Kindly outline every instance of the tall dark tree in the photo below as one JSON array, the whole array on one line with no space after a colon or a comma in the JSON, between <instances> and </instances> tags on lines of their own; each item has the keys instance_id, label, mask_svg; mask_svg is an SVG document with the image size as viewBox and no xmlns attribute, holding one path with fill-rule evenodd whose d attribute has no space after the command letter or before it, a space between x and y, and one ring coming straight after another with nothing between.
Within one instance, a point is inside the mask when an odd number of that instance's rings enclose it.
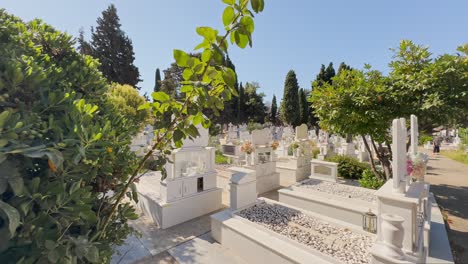
<instances>
[{"instance_id":1,"label":"tall dark tree","mask_svg":"<svg viewBox=\"0 0 468 264\"><path fill-rule=\"evenodd\" d=\"M163 70L164 76L164 80L161 81L161 91L165 92L166 93L172 97L175 98L179 95L180 83L183 79L182 77L183 69L175 63L172 63L169 68Z\"/></svg>"},{"instance_id":2,"label":"tall dark tree","mask_svg":"<svg viewBox=\"0 0 468 264\"><path fill-rule=\"evenodd\" d=\"M318 121L319 121L318 117L315 116L313 105L310 99L312 92L312 90L308 90L310 91L305 91L305 93L308 105L308 113L309 111L308 118L307 122L310 128L311 127L316 127L318 133Z\"/></svg>"},{"instance_id":3,"label":"tall dark tree","mask_svg":"<svg viewBox=\"0 0 468 264\"><path fill-rule=\"evenodd\" d=\"M326 75L326 77L325 81L330 84L332 83L332 79L336 74L334 69L333 64L334 63L330 62L325 71Z\"/></svg>"},{"instance_id":4,"label":"tall dark tree","mask_svg":"<svg viewBox=\"0 0 468 264\"><path fill-rule=\"evenodd\" d=\"M273 95L271 107L270 112L270 121L272 124L276 124L277 122L277 102L276 97L277 96Z\"/></svg>"},{"instance_id":5,"label":"tall dark tree","mask_svg":"<svg viewBox=\"0 0 468 264\"><path fill-rule=\"evenodd\" d=\"M80 52L91 55L99 60L101 64L99 68L108 81L115 82L122 84L128 84L135 87L140 80L140 76L138 68L134 64L135 59L132 42L121 28L120 20L117 14L117 9L112 3L107 9L102 12L102 17L97 19L97 27L92 32L91 42L87 43L84 39L83 34L79 36Z\"/></svg>"},{"instance_id":6,"label":"tall dark tree","mask_svg":"<svg viewBox=\"0 0 468 264\"><path fill-rule=\"evenodd\" d=\"M340 62L342 63L340 64L338 69L337 74L338 75L344 70L349 70L353 69L348 65L347 66L344 62Z\"/></svg>"},{"instance_id":7,"label":"tall dark tree","mask_svg":"<svg viewBox=\"0 0 468 264\"><path fill-rule=\"evenodd\" d=\"M220 116L221 118L220 123L225 124L231 123L236 124L240 123L239 122L238 117L238 110L239 112L238 105L239 97L237 96L232 96L230 100L229 101L225 100L224 110L222 112ZM231 60L228 55L227 55L225 59L225 63L224 64L225 66L231 68L235 73L236 71L235 66L233 62ZM239 92L239 87L237 77L237 73L236 76L236 80L234 86L235 89L238 94Z\"/></svg>"},{"instance_id":8,"label":"tall dark tree","mask_svg":"<svg viewBox=\"0 0 468 264\"><path fill-rule=\"evenodd\" d=\"M79 50L81 54L91 55L92 57L93 53L93 49L90 43L86 41L84 36L84 32L83 28L80 28L79 32L78 43L79 45L78 50Z\"/></svg>"},{"instance_id":9,"label":"tall dark tree","mask_svg":"<svg viewBox=\"0 0 468 264\"><path fill-rule=\"evenodd\" d=\"M322 64L319 72L316 77L316 84L314 85L320 86L324 84L326 82L327 76L326 72L326 68L324 64Z\"/></svg>"},{"instance_id":10,"label":"tall dark tree","mask_svg":"<svg viewBox=\"0 0 468 264\"><path fill-rule=\"evenodd\" d=\"M239 123L246 123L247 121L246 115L245 112L246 107L245 100L245 90L241 81L239 88L238 107L238 111L237 111Z\"/></svg>"},{"instance_id":11,"label":"tall dark tree","mask_svg":"<svg viewBox=\"0 0 468 264\"><path fill-rule=\"evenodd\" d=\"M258 89L261 88L257 82L247 82L245 86L245 106L244 110L248 122L261 123L262 125L265 121L266 113L266 108L263 102L263 97L266 96L262 93L258 93Z\"/></svg>"},{"instance_id":12,"label":"tall dark tree","mask_svg":"<svg viewBox=\"0 0 468 264\"><path fill-rule=\"evenodd\" d=\"M161 76L159 68L157 68L155 74L155 81L154 92L160 91L161 89Z\"/></svg>"},{"instance_id":13,"label":"tall dark tree","mask_svg":"<svg viewBox=\"0 0 468 264\"><path fill-rule=\"evenodd\" d=\"M295 126L300 125L299 102L298 94L299 92L299 88L298 83L295 72L292 70L290 70L286 77L284 88L283 100L281 103L280 113L283 122Z\"/></svg>"},{"instance_id":14,"label":"tall dark tree","mask_svg":"<svg viewBox=\"0 0 468 264\"><path fill-rule=\"evenodd\" d=\"M309 104L308 104L305 90L301 88L299 91L299 107L300 121L301 125L302 123L307 124L309 120Z\"/></svg>"}]
</instances>

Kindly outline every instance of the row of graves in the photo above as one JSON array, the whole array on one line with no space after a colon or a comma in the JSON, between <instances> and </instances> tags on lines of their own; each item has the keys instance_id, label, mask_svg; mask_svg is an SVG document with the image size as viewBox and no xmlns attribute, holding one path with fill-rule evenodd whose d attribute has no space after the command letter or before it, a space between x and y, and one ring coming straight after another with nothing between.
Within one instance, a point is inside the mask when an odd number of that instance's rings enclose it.
<instances>
[{"instance_id":1,"label":"row of graves","mask_svg":"<svg viewBox=\"0 0 468 264\"><path fill-rule=\"evenodd\" d=\"M431 186L418 176L414 182L408 173L407 158L417 156L417 117L411 116L411 153L406 153L407 130L405 119L394 119L392 128L393 178L389 180L377 191L366 189L344 182L338 182L336 172L320 175L313 174L317 162L327 162L320 159L313 159L300 150L291 156L278 153L279 147L272 144L274 136L271 129L254 130L241 145L236 145L244 156L238 158L238 164L225 170L224 175L215 169L215 148L208 146L209 137L207 129L199 128L200 137L185 141L182 148L174 150L170 156L171 162L166 164L167 178L162 180L159 172L152 172L141 177L137 187L140 199L139 207L155 224L164 229L206 214L217 212L211 215L211 235L216 241L236 254L248 263L454 263L442 216L433 196L429 191ZM293 183L278 191L278 201L257 197L262 193L280 188L282 173L278 172L278 164L291 164L299 160L310 167L310 176L301 181ZM324 149L320 154L326 156L330 150L336 153L337 140L321 131L315 138ZM294 138L289 144L304 144L302 148L307 149L312 134L304 126L296 127ZM221 211L224 196L228 196L229 208ZM284 136L279 145L288 143ZM348 150L348 145L340 145L344 150Z\"/></svg>"},{"instance_id":2,"label":"row of graves","mask_svg":"<svg viewBox=\"0 0 468 264\"><path fill-rule=\"evenodd\" d=\"M288 186L305 179L310 175L310 165L312 145L309 136L307 125L303 124L295 128L295 134L290 127L274 127L255 130L250 133L246 131L229 129L224 138L220 140L220 148L223 154L232 160L232 164L236 167L245 167L257 171L258 187L259 194L279 188L281 186ZM228 202L229 180L232 174L230 168L225 168L218 171L220 185L225 191L224 200Z\"/></svg>"},{"instance_id":3,"label":"row of graves","mask_svg":"<svg viewBox=\"0 0 468 264\"><path fill-rule=\"evenodd\" d=\"M247 166L230 168L232 173L229 181L230 207L211 216L211 235L219 243L241 257L248 263L454 263L442 215L433 196L430 192L430 185L424 181L424 177L415 177L409 172L407 160L422 156L417 150L417 117L411 116L411 147L408 154L406 150L407 130L405 119L394 119L392 127L393 178L388 180L378 191L366 189L347 183L337 181L336 174L315 178L312 172L310 178L279 190L279 197L278 201L258 197L257 170ZM320 143L330 143L328 135L324 135L324 139ZM356 155L355 151L350 151L348 155ZM344 152L349 146L341 146ZM312 167L315 160L311 160Z\"/></svg>"}]
</instances>

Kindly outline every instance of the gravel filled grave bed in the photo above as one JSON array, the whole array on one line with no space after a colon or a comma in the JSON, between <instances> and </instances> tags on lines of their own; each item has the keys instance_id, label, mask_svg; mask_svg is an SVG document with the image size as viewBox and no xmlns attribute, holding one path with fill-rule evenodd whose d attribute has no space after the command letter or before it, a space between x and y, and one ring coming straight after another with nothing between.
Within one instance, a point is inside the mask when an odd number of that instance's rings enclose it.
<instances>
[{"instance_id":1,"label":"gravel filled grave bed","mask_svg":"<svg viewBox=\"0 0 468 264\"><path fill-rule=\"evenodd\" d=\"M355 232L343 227L336 226L330 223L312 217L304 214L299 211L277 204L260 203L237 213L242 217L254 223L259 224L279 234L311 247L344 263L354 264L361 263L370 263L371 257L370 250L374 240L373 236Z\"/></svg>"},{"instance_id":2,"label":"gravel filled grave bed","mask_svg":"<svg viewBox=\"0 0 468 264\"><path fill-rule=\"evenodd\" d=\"M369 202L373 202L376 201L376 197L374 195L375 190L367 189L351 185L352 184L344 184L325 181L320 180L316 179L311 179L300 184L296 186L303 191L311 190L323 192L334 195L340 196L346 198L358 199Z\"/></svg>"}]
</instances>

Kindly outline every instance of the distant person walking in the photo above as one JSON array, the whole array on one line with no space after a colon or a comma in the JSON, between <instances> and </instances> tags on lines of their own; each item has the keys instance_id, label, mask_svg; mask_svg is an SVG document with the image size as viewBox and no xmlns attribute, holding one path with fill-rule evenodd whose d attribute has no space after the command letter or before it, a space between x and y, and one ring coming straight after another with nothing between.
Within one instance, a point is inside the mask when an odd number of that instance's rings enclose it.
<instances>
[{"instance_id":1,"label":"distant person walking","mask_svg":"<svg viewBox=\"0 0 468 264\"><path fill-rule=\"evenodd\" d=\"M436 136L433 141L433 154L438 154L440 153L440 149L441 139L440 137Z\"/></svg>"}]
</instances>

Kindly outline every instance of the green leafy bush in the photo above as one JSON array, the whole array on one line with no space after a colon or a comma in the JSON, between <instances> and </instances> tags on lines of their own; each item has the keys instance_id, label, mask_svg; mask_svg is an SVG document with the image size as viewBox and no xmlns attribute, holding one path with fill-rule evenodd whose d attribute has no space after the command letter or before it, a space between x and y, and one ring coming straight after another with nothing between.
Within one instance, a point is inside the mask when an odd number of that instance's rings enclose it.
<instances>
[{"instance_id":1,"label":"green leafy bush","mask_svg":"<svg viewBox=\"0 0 468 264\"><path fill-rule=\"evenodd\" d=\"M376 177L374 173L370 170L369 169L365 169L362 174L362 177L358 181L361 187L372 189L379 189L384 183L385 185L385 181Z\"/></svg>"},{"instance_id":2,"label":"green leafy bush","mask_svg":"<svg viewBox=\"0 0 468 264\"><path fill-rule=\"evenodd\" d=\"M320 154L320 149L316 148L313 148L312 151L312 156L313 158L317 158L318 154Z\"/></svg>"},{"instance_id":3,"label":"green leafy bush","mask_svg":"<svg viewBox=\"0 0 468 264\"><path fill-rule=\"evenodd\" d=\"M113 253L113 246L121 244L132 230L127 224L127 219L135 219L137 215L129 202L121 203L114 214L110 217L110 209L116 198L110 193L117 193L121 190L131 171L135 169L137 159L127 145L138 129L132 119L114 105L115 101L105 95L114 94L98 69L98 62L90 57L81 55L75 49L72 37L60 32L38 20L26 23L0 9L0 93L2 97L0 101L0 263L71 263L76 262L107 263ZM128 197L137 201L136 192L129 191ZM111 219L106 229L102 228L103 219Z\"/></svg>"},{"instance_id":4,"label":"green leafy bush","mask_svg":"<svg viewBox=\"0 0 468 264\"><path fill-rule=\"evenodd\" d=\"M369 167L367 164L360 162L356 159L348 156L338 155L327 158L327 161L334 162L338 163L338 172L339 176L344 178L347 179L357 179L361 178L362 175L364 170L365 170Z\"/></svg>"},{"instance_id":5,"label":"green leafy bush","mask_svg":"<svg viewBox=\"0 0 468 264\"><path fill-rule=\"evenodd\" d=\"M150 109L137 110L140 106L146 103L146 101L144 97L140 95L138 91L133 87L129 85L122 85L117 83L113 83L108 93L107 94L110 104L117 110L127 118L127 122L130 122L139 129L141 129L147 124L151 122L150 117Z\"/></svg>"},{"instance_id":6,"label":"green leafy bush","mask_svg":"<svg viewBox=\"0 0 468 264\"><path fill-rule=\"evenodd\" d=\"M418 139L418 144L421 146L433 140L432 136L425 134L421 134Z\"/></svg>"},{"instance_id":7,"label":"green leafy bush","mask_svg":"<svg viewBox=\"0 0 468 264\"><path fill-rule=\"evenodd\" d=\"M217 150L216 149L215 162L217 164L229 164L229 159L222 154L221 151Z\"/></svg>"}]
</instances>

